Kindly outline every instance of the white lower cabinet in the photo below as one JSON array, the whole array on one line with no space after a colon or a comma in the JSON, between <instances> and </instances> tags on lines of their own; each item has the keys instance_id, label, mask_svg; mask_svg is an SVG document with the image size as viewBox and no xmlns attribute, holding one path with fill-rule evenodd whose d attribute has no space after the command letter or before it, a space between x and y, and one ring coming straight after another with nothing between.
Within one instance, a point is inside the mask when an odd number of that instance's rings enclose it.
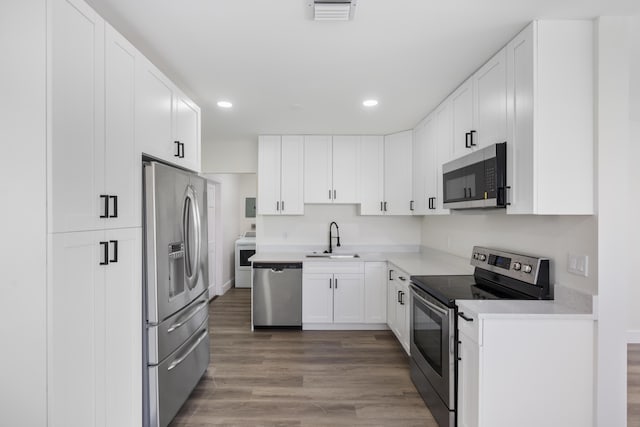
<instances>
[{"instance_id":1,"label":"white lower cabinet","mask_svg":"<svg viewBox=\"0 0 640 427\"><path fill-rule=\"evenodd\" d=\"M410 310L409 275L392 264L389 263L387 291L387 322L389 327L394 333L406 352L410 353L409 345L410 335Z\"/></svg>"},{"instance_id":2,"label":"white lower cabinet","mask_svg":"<svg viewBox=\"0 0 640 427\"><path fill-rule=\"evenodd\" d=\"M364 291L365 303L365 323L387 323L387 286L386 282L387 262L365 262L365 287Z\"/></svg>"},{"instance_id":3,"label":"white lower cabinet","mask_svg":"<svg viewBox=\"0 0 640 427\"><path fill-rule=\"evenodd\" d=\"M142 348L140 308L142 303L141 272L141 228L132 228L55 234L51 234L51 279L49 287L49 372L48 385L49 407L49 425L54 427L121 426L139 425L142 418L141 397L142 389L141 354Z\"/></svg>"},{"instance_id":4,"label":"white lower cabinet","mask_svg":"<svg viewBox=\"0 0 640 427\"><path fill-rule=\"evenodd\" d=\"M383 328L386 321L386 262L347 262L341 261L319 262L304 262L303 271L303 302L302 306L303 328L308 329L376 329Z\"/></svg>"},{"instance_id":5,"label":"white lower cabinet","mask_svg":"<svg viewBox=\"0 0 640 427\"><path fill-rule=\"evenodd\" d=\"M459 342L458 381L458 427L509 427L570 426L580 427L593 425L594 373L593 347L594 319L557 315L495 315L488 313L475 313L462 301L457 301L459 311L472 320L458 319ZM537 409L532 411L532 401Z\"/></svg>"}]
</instances>

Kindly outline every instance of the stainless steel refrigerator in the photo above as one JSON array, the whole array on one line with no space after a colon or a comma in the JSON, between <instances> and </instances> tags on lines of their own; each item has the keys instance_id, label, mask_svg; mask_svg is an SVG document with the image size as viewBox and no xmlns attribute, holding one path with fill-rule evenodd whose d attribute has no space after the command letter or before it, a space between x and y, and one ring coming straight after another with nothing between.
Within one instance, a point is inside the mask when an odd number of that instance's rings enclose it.
<instances>
[{"instance_id":1,"label":"stainless steel refrigerator","mask_svg":"<svg viewBox=\"0 0 640 427\"><path fill-rule=\"evenodd\" d=\"M192 173L155 162L144 162L144 264L145 288L143 328L146 338L143 351L145 355L144 377L144 425L152 427L166 427L175 416L208 367L209 359L208 310L207 214L206 181Z\"/></svg>"}]
</instances>

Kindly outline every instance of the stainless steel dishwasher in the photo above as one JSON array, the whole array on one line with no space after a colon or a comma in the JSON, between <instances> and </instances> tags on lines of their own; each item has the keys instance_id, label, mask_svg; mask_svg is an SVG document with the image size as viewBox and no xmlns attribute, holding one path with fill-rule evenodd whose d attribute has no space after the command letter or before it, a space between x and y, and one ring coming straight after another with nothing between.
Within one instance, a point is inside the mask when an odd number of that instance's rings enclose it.
<instances>
[{"instance_id":1,"label":"stainless steel dishwasher","mask_svg":"<svg viewBox=\"0 0 640 427\"><path fill-rule=\"evenodd\" d=\"M253 321L254 327L302 327L302 263L287 263L253 262Z\"/></svg>"}]
</instances>

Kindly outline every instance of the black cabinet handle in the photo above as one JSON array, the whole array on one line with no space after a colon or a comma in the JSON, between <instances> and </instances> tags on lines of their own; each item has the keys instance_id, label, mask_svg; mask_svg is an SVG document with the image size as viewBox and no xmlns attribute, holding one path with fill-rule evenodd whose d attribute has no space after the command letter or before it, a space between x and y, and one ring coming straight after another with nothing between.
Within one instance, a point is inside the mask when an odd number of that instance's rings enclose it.
<instances>
[{"instance_id":1,"label":"black cabinet handle","mask_svg":"<svg viewBox=\"0 0 640 427\"><path fill-rule=\"evenodd\" d=\"M109 262L112 263L117 263L118 261L118 241L116 240L110 240L109 243L113 245L113 255L111 259L109 259Z\"/></svg>"},{"instance_id":2,"label":"black cabinet handle","mask_svg":"<svg viewBox=\"0 0 640 427\"><path fill-rule=\"evenodd\" d=\"M175 152L174 157L180 157L180 142L178 141L174 141L174 144L176 144L176 154Z\"/></svg>"},{"instance_id":3,"label":"black cabinet handle","mask_svg":"<svg viewBox=\"0 0 640 427\"><path fill-rule=\"evenodd\" d=\"M279 211L280 209L280 203L278 200L276 203L276 210Z\"/></svg>"},{"instance_id":4,"label":"black cabinet handle","mask_svg":"<svg viewBox=\"0 0 640 427\"><path fill-rule=\"evenodd\" d=\"M397 291L397 302L400 303L401 301L401 291Z\"/></svg>"},{"instance_id":5,"label":"black cabinet handle","mask_svg":"<svg viewBox=\"0 0 640 427\"><path fill-rule=\"evenodd\" d=\"M388 280L391 280L389 281L393 280L392 275L392 274L394 270L392 269L391 268L388 272L389 275Z\"/></svg>"},{"instance_id":6,"label":"black cabinet handle","mask_svg":"<svg viewBox=\"0 0 640 427\"><path fill-rule=\"evenodd\" d=\"M410 211L414 211L414 202L412 199L410 202Z\"/></svg>"},{"instance_id":7,"label":"black cabinet handle","mask_svg":"<svg viewBox=\"0 0 640 427\"><path fill-rule=\"evenodd\" d=\"M182 158L184 158L185 154L184 143L179 143L179 147L180 153L181 153L179 157Z\"/></svg>"},{"instance_id":8,"label":"black cabinet handle","mask_svg":"<svg viewBox=\"0 0 640 427\"><path fill-rule=\"evenodd\" d=\"M474 319L472 318L470 318L464 315L464 312L459 312L458 315L460 317L466 321L473 322Z\"/></svg>"},{"instance_id":9,"label":"black cabinet handle","mask_svg":"<svg viewBox=\"0 0 640 427\"><path fill-rule=\"evenodd\" d=\"M117 218L118 216L118 196L108 196L109 200L112 200L113 202L113 212L110 216L109 214L109 218Z\"/></svg>"},{"instance_id":10,"label":"black cabinet handle","mask_svg":"<svg viewBox=\"0 0 640 427\"><path fill-rule=\"evenodd\" d=\"M329 199L333 198L330 196L332 196L331 189L328 190L329 194Z\"/></svg>"},{"instance_id":11,"label":"black cabinet handle","mask_svg":"<svg viewBox=\"0 0 640 427\"><path fill-rule=\"evenodd\" d=\"M283 211L284 213L285 207L284 201L281 201L281 211Z\"/></svg>"},{"instance_id":12,"label":"black cabinet handle","mask_svg":"<svg viewBox=\"0 0 640 427\"><path fill-rule=\"evenodd\" d=\"M402 276L399 276L399 279L402 281L406 281L406 278Z\"/></svg>"},{"instance_id":13,"label":"black cabinet handle","mask_svg":"<svg viewBox=\"0 0 640 427\"><path fill-rule=\"evenodd\" d=\"M470 137L471 139L471 134L472 133L469 132L465 133L465 147L467 148L471 148L471 144Z\"/></svg>"},{"instance_id":14,"label":"black cabinet handle","mask_svg":"<svg viewBox=\"0 0 640 427\"><path fill-rule=\"evenodd\" d=\"M475 139L476 132L475 130L471 130L470 133L470 145L472 146L476 146Z\"/></svg>"},{"instance_id":15,"label":"black cabinet handle","mask_svg":"<svg viewBox=\"0 0 640 427\"><path fill-rule=\"evenodd\" d=\"M100 241L100 245L103 249L103 260L98 264L101 265L107 265L109 262L109 254L108 256L109 250L109 242L105 241Z\"/></svg>"},{"instance_id":16,"label":"black cabinet handle","mask_svg":"<svg viewBox=\"0 0 640 427\"><path fill-rule=\"evenodd\" d=\"M386 213L387 209L387 203L385 200L384 205L384 210Z\"/></svg>"},{"instance_id":17,"label":"black cabinet handle","mask_svg":"<svg viewBox=\"0 0 640 427\"><path fill-rule=\"evenodd\" d=\"M334 278L334 289L337 289L338 287L338 282L337 278Z\"/></svg>"},{"instance_id":18,"label":"black cabinet handle","mask_svg":"<svg viewBox=\"0 0 640 427\"><path fill-rule=\"evenodd\" d=\"M380 204L380 211L383 211L383 203L385 203L381 201Z\"/></svg>"},{"instance_id":19,"label":"black cabinet handle","mask_svg":"<svg viewBox=\"0 0 640 427\"><path fill-rule=\"evenodd\" d=\"M103 214L99 216L101 217L99 218L108 218L109 216L109 196L104 194L99 196L102 201L103 199L104 203Z\"/></svg>"},{"instance_id":20,"label":"black cabinet handle","mask_svg":"<svg viewBox=\"0 0 640 427\"><path fill-rule=\"evenodd\" d=\"M330 277L329 282L329 287L331 290L332 286L332 280Z\"/></svg>"},{"instance_id":21,"label":"black cabinet handle","mask_svg":"<svg viewBox=\"0 0 640 427\"><path fill-rule=\"evenodd\" d=\"M428 200L429 206L428 206L431 210L435 209L435 197L430 197Z\"/></svg>"},{"instance_id":22,"label":"black cabinet handle","mask_svg":"<svg viewBox=\"0 0 640 427\"><path fill-rule=\"evenodd\" d=\"M401 291L400 292L400 301L399 301L401 305L405 305L404 302L404 296L405 292Z\"/></svg>"},{"instance_id":23,"label":"black cabinet handle","mask_svg":"<svg viewBox=\"0 0 640 427\"><path fill-rule=\"evenodd\" d=\"M337 193L335 189L333 191L333 199L335 200L337 196Z\"/></svg>"}]
</instances>

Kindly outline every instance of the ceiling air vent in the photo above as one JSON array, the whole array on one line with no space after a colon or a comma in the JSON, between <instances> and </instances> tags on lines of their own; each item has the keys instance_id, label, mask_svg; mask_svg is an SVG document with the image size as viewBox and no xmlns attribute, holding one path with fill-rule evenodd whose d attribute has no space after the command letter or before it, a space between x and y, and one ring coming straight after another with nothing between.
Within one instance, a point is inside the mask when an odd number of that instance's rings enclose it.
<instances>
[{"instance_id":1,"label":"ceiling air vent","mask_svg":"<svg viewBox=\"0 0 640 427\"><path fill-rule=\"evenodd\" d=\"M346 21L353 18L357 1L355 0L313 0L313 2L309 2L309 6L313 8L313 19L317 21Z\"/></svg>"}]
</instances>

